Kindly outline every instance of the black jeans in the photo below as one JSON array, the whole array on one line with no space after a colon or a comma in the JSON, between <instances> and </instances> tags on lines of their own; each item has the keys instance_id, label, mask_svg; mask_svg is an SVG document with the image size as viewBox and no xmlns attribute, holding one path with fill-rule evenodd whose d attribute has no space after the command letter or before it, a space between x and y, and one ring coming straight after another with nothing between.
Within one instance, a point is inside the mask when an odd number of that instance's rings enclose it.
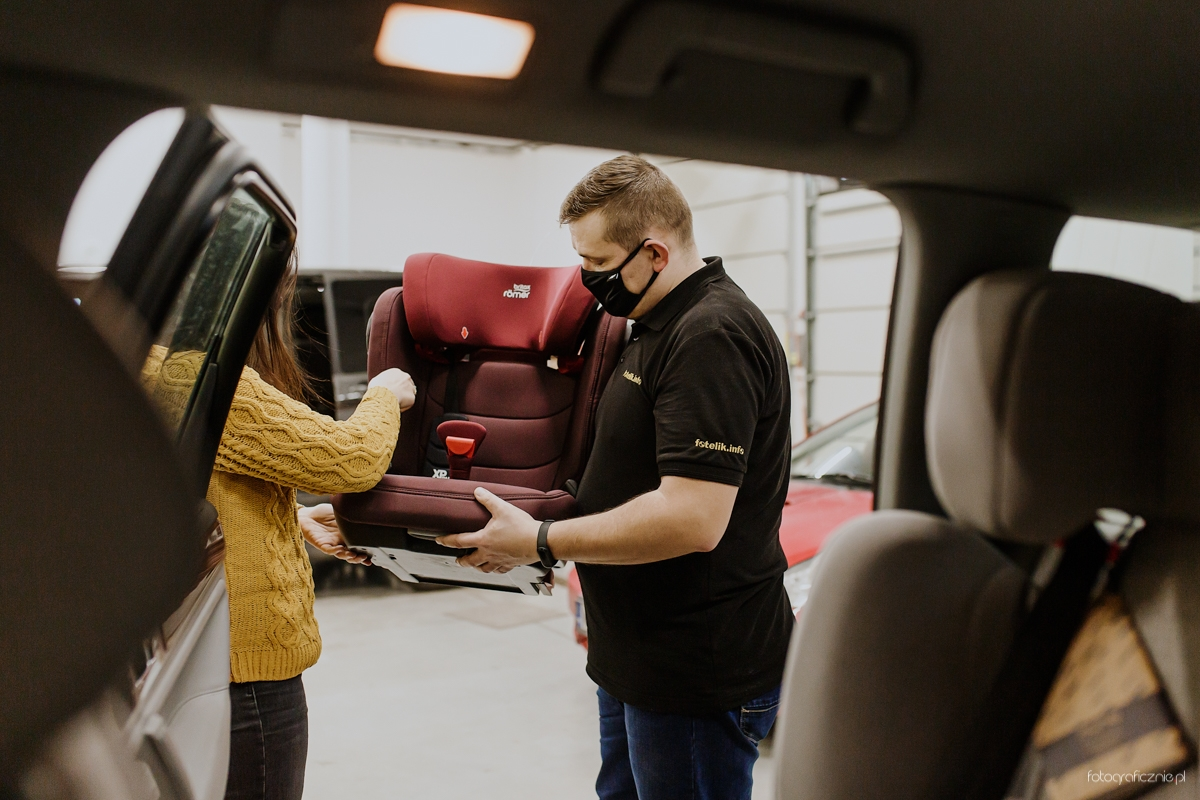
<instances>
[{"instance_id":1,"label":"black jeans","mask_svg":"<svg viewBox=\"0 0 1200 800\"><path fill-rule=\"evenodd\" d=\"M230 684L231 710L231 751L225 798L229 800L300 800L303 790L308 743L308 711L301 676L281 681L262 681Z\"/></svg>"}]
</instances>

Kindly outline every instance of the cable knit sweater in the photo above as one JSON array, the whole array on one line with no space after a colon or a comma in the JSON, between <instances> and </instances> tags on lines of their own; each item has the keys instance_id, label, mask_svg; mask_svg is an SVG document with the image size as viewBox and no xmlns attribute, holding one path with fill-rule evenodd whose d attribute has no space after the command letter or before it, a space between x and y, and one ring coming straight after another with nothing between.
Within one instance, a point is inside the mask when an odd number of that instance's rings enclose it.
<instances>
[{"instance_id":1,"label":"cable knit sweater","mask_svg":"<svg viewBox=\"0 0 1200 800\"><path fill-rule=\"evenodd\" d=\"M400 414L396 397L382 386L368 389L352 418L340 422L315 412L266 383L253 369L246 367L239 382L222 437L208 493L224 529L231 626L231 679L235 682L290 679L314 664L320 655L321 641L313 610L314 595L312 575L296 513L296 489L318 494L365 491L375 485L387 469L399 434ZM200 361L175 353L163 367L164 348L155 348L142 375L161 403L164 384L192 385Z\"/></svg>"}]
</instances>

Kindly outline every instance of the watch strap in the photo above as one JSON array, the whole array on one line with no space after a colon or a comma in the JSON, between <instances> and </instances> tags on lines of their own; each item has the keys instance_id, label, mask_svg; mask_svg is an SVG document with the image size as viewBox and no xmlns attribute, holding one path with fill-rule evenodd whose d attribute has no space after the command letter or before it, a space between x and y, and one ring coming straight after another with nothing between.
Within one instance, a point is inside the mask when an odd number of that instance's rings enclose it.
<instances>
[{"instance_id":1,"label":"watch strap","mask_svg":"<svg viewBox=\"0 0 1200 800\"><path fill-rule=\"evenodd\" d=\"M548 518L540 523L537 539L537 551L541 565L548 569L553 568L557 561L550 549L548 542L548 533L550 525L555 521Z\"/></svg>"}]
</instances>

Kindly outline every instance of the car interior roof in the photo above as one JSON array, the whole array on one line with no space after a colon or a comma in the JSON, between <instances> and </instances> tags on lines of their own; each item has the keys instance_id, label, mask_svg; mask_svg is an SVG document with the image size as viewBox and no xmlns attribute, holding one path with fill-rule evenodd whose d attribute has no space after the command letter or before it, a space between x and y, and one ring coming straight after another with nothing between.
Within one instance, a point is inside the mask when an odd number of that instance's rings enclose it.
<instances>
[{"instance_id":1,"label":"car interior roof","mask_svg":"<svg viewBox=\"0 0 1200 800\"><path fill-rule=\"evenodd\" d=\"M709 159L859 179L889 195L906 226L889 330L875 474L877 507L941 512L927 469L924 435L930 347L938 320L951 298L980 273L1017 266L1046 268L1060 229L1071 213L1183 226L1200 225L1195 199L1200 184L1199 107L1190 95L1200 83L1200 4L1193 2L1123 3L1106 0L1012 0L1008 3L857 0L779 0L752 8L785 26L809 26L904 52L912 71L912 102L902 126L887 135L855 134L845 120L860 87L842 79L721 56L683 55L670 83L648 100L613 96L599 89L597 72L644 3L627 0L444 0L437 5L530 21L538 34L522 75L508 83L391 69L373 62L372 51L388 0L213 0L204 4L174 0L39 0L0 6L0 272L38 289L35 264L52 270L70 204L92 163L124 127L159 107L210 103L449 131ZM170 531L186 530L191 503L165 441L132 377L100 348L69 307L47 289L40 294L58 314L14 316L13 352L74 352L73 358L26 358L12 385L59 387L73 363L98 365L80 386L109 387L93 396L64 388L58 393L90 412L108 397L133 423L106 427L77 412L57 435L75 435L74 451L46 446L32 425L3 429L11 453L34 453L49 469L64 451L85 471L106 460L90 453L117 452L132 465L64 481L108 492L114 511L78 492L64 491L30 511L75 521L74 535L100 519L112 554L126 545L144 557L133 564L86 561L87 549L72 549L74 561L39 565L92 588L134 587L118 593L127 607L119 616L111 602L92 604L114 617L97 627L108 657L43 671L42 694L63 699L39 715L13 713L3 741L25 740L83 703L130 645L174 604L186 565L164 570L167 560L141 541L170 542ZM4 513L46 486L28 467L14 479ZM128 449L109 442L111 430L134 429L161 452L132 439ZM74 629L51 620L42 628L71 642ZM16 393L5 408L25 408L27 395ZM157 516L145 524L121 522L136 514ZM141 504L142 495L158 493L161 503ZM41 586L31 571L22 585Z\"/></svg>"},{"instance_id":2,"label":"car interior roof","mask_svg":"<svg viewBox=\"0 0 1200 800\"><path fill-rule=\"evenodd\" d=\"M857 0L784 0L752 7L783 26L807 26L904 52L912 71L912 103L899 130L882 136L852 132L845 120L860 87L843 78L753 63L741 57L683 55L669 85L647 100L613 96L599 89L597 72L644 3L627 0L445 0L437 5L530 21L538 33L524 72L509 83L392 69L373 62L372 51L388 0L95 0L89 3L39 0L0 4L0 273L14 288L5 294L11 356L23 359L9 374L13 386L42 387L57 404L39 418L25 393L12 393L4 407L6 454L25 459L0 510L35 517L24 529L64 528L55 560L8 560L11 587L34 601L29 614L9 614L29 635L13 653L42 653L24 661L30 698L54 698L33 711L14 704L0 735L11 753L30 752L36 736L87 701L141 636L176 605L197 560L184 552L194 499L137 384L35 267L53 269L69 206L92 163L123 128L158 107L209 103L451 131L708 159L861 179L894 201L906 225L888 339L876 472L876 507L941 511L927 471L924 434L929 355L935 327L949 300L977 274L1015 266L1047 267L1059 231L1071 213L1185 226L1200 224L1194 196L1200 187L1199 107L1190 95L1200 83L1200 4L1193 2L1123 3L1106 0L1012 0L1008 3ZM48 662L80 640L80 629L98 642L80 651L92 658ZM58 405L66 422L49 435L15 415L18 410L45 428ZM67 603L79 597L101 616L68 613ZM60 487L50 503L23 503L49 486ZM0 786L17 761L0 759ZM19 289L45 302L25 305ZM58 484L40 479L58 468Z\"/></svg>"},{"instance_id":3,"label":"car interior roof","mask_svg":"<svg viewBox=\"0 0 1200 800\"><path fill-rule=\"evenodd\" d=\"M920 185L959 189L1050 205L1082 214L1186 226L1200 223L1193 198L1200 183L1200 150L1194 142L1200 111L1189 91L1200 83L1200 4L1014 0L1008 3L857 0L783 1L755 7L764 13L890 43L908 53L914 72L912 111L898 133L880 137L851 132L839 117L844 107L835 81L726 59L688 59L683 81L647 100L608 96L597 88L596 68L636 5L620 0L556 3L529 0L447 0L439 5L530 21L538 34L523 73L510 83L383 68L370 57L387 0L257 0L187 3L180 0L106 0L82 5L59 2L7 3L0 11L0 61L15 69L79 76L141 88L167 102L204 102L426 128L685 156L857 178L877 187Z\"/></svg>"}]
</instances>

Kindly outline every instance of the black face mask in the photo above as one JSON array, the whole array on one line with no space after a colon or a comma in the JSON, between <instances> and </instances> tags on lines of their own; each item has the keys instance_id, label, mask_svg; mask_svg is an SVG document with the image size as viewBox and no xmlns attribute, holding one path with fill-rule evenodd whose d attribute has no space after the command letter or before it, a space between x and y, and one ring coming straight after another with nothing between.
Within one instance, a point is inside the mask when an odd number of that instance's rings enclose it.
<instances>
[{"instance_id":1,"label":"black face mask","mask_svg":"<svg viewBox=\"0 0 1200 800\"><path fill-rule=\"evenodd\" d=\"M657 278L658 272L654 271L646 287L639 293L633 293L626 288L621 277L622 269L634 259L649 239L642 241L624 260L621 264L614 269L601 272L582 270L582 282L592 293L611 316L626 317L633 311Z\"/></svg>"}]
</instances>

